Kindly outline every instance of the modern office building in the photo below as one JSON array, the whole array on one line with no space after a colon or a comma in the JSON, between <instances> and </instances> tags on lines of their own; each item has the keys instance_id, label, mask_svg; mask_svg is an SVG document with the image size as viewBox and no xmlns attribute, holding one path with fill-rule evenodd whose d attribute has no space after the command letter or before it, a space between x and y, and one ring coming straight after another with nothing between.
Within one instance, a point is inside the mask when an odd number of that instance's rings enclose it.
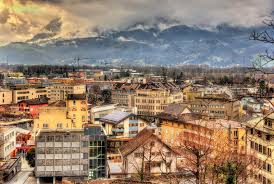
<instances>
[{"instance_id":1,"label":"modern office building","mask_svg":"<svg viewBox=\"0 0 274 184\"><path fill-rule=\"evenodd\" d=\"M84 128L84 132L89 138L89 179L92 179L103 178L107 177L107 138L101 126L99 125L89 125Z\"/></svg>"},{"instance_id":2,"label":"modern office building","mask_svg":"<svg viewBox=\"0 0 274 184\"><path fill-rule=\"evenodd\" d=\"M35 175L38 179L43 177L49 178L53 177L53 183L55 183L56 177L63 178L69 178L75 181L81 181L87 178L89 174L89 137L84 135L84 129L67 129L65 130L41 130L37 133L36 138L35 149L36 153L35 160Z\"/></svg>"}]
</instances>

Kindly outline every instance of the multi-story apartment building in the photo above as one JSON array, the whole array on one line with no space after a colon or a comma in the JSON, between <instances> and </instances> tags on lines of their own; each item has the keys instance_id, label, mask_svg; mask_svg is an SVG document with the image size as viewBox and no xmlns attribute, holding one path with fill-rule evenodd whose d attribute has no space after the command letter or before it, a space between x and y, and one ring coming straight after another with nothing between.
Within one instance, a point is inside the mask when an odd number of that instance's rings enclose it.
<instances>
[{"instance_id":1,"label":"multi-story apartment building","mask_svg":"<svg viewBox=\"0 0 274 184\"><path fill-rule=\"evenodd\" d=\"M218 118L222 119L235 120L239 119L241 106L240 105L240 101L236 99L228 99L224 97L218 96L220 97L203 97L195 98L195 100L190 101L186 104L188 104L190 109L195 113L201 114L209 118Z\"/></svg>"},{"instance_id":2,"label":"multi-story apartment building","mask_svg":"<svg viewBox=\"0 0 274 184\"><path fill-rule=\"evenodd\" d=\"M58 84L50 86L48 92L48 96L51 102L62 100L66 100L68 96L68 94L82 94L86 93L86 85L82 84Z\"/></svg>"},{"instance_id":3,"label":"multi-story apartment building","mask_svg":"<svg viewBox=\"0 0 274 184\"><path fill-rule=\"evenodd\" d=\"M274 156L273 152L274 148L274 128L273 130L274 124L274 113L264 116L254 118L246 122L247 130L247 151L253 158L253 162L250 166L251 173L249 179L250 183L259 184L274 184L274 166L273 162Z\"/></svg>"},{"instance_id":4,"label":"multi-story apartment building","mask_svg":"<svg viewBox=\"0 0 274 184\"><path fill-rule=\"evenodd\" d=\"M42 129L47 129L51 130L60 129L71 129L72 127L72 121L67 115L67 111L66 102L62 101L57 101L59 102L52 103L47 106L39 108L39 117L36 119L34 119L34 124L33 131L36 132L37 132Z\"/></svg>"},{"instance_id":5,"label":"multi-story apartment building","mask_svg":"<svg viewBox=\"0 0 274 184\"><path fill-rule=\"evenodd\" d=\"M53 177L53 183L55 183L55 178L59 177L63 178L68 177L73 180L82 180L88 177L89 171L89 137L84 135L84 129L65 129L63 130L40 130L36 136L35 150L36 152L35 160L35 175L37 178L46 177Z\"/></svg>"},{"instance_id":6,"label":"multi-story apartment building","mask_svg":"<svg viewBox=\"0 0 274 184\"><path fill-rule=\"evenodd\" d=\"M188 113L183 114L179 115L165 114L163 113L159 115L161 127L161 137L163 141L173 147L180 147L183 143L180 138L184 137L193 141L198 136L203 137L203 133L208 132L204 136L207 137L211 135L210 139L213 141L223 141L223 145L230 145L230 148L240 153L245 153L246 147L246 134L245 127L239 122L229 120L217 119L211 120L205 119L201 119L201 116L197 116L196 114Z\"/></svg>"},{"instance_id":7,"label":"multi-story apartment building","mask_svg":"<svg viewBox=\"0 0 274 184\"><path fill-rule=\"evenodd\" d=\"M125 138L133 137L137 135L137 134L147 126L147 122L146 121L131 113L124 112L120 112L116 111L103 117L99 120L101 124L105 130L107 135L116 137Z\"/></svg>"},{"instance_id":8,"label":"multi-story apartment building","mask_svg":"<svg viewBox=\"0 0 274 184\"><path fill-rule=\"evenodd\" d=\"M82 128L84 124L88 123L88 118L87 101L86 96L83 94L76 94L78 95L69 94L66 102L64 101L59 101L52 103L45 107L42 107L38 110L40 111L39 116L39 118L34 120L34 129L32 129L36 132L40 129L71 129L75 128L77 129Z\"/></svg>"},{"instance_id":9,"label":"multi-story apartment building","mask_svg":"<svg viewBox=\"0 0 274 184\"><path fill-rule=\"evenodd\" d=\"M12 91L7 89L0 89L0 105L11 104L12 102Z\"/></svg>"},{"instance_id":10,"label":"multi-story apartment building","mask_svg":"<svg viewBox=\"0 0 274 184\"><path fill-rule=\"evenodd\" d=\"M68 94L67 99L67 108L68 114L67 112L68 118L72 119L72 127L77 128L82 128L84 124L87 124L88 122L88 109L87 98L85 94Z\"/></svg>"},{"instance_id":11,"label":"multi-story apartment building","mask_svg":"<svg viewBox=\"0 0 274 184\"><path fill-rule=\"evenodd\" d=\"M5 160L7 160L16 155L16 133L15 128L7 127L1 127L0 130L0 159Z\"/></svg>"},{"instance_id":12,"label":"multi-story apartment building","mask_svg":"<svg viewBox=\"0 0 274 184\"><path fill-rule=\"evenodd\" d=\"M136 91L140 85L140 84L122 83L118 83L114 85L112 91L112 102L115 103L120 104L118 105L125 106L134 107L135 105L135 101Z\"/></svg>"},{"instance_id":13,"label":"multi-story apartment building","mask_svg":"<svg viewBox=\"0 0 274 184\"><path fill-rule=\"evenodd\" d=\"M101 126L99 125L89 125L84 128L84 132L89 138L89 179L92 179L103 178L107 177L107 138Z\"/></svg>"},{"instance_id":14,"label":"multi-story apartment building","mask_svg":"<svg viewBox=\"0 0 274 184\"><path fill-rule=\"evenodd\" d=\"M34 88L34 87L29 88L28 86L23 86L19 87L13 88L12 93L13 99L13 103L17 103L23 100L26 100L40 98L46 97L48 96L48 92L47 87L38 87Z\"/></svg>"},{"instance_id":15,"label":"multi-story apartment building","mask_svg":"<svg viewBox=\"0 0 274 184\"><path fill-rule=\"evenodd\" d=\"M163 83L159 82L155 83L156 82L153 83L141 84L136 91L135 104L137 108L138 114L139 115L156 115L159 113L163 112L164 108L169 104L174 103L178 103L183 101L183 94L180 89L179 87L172 83Z\"/></svg>"}]
</instances>

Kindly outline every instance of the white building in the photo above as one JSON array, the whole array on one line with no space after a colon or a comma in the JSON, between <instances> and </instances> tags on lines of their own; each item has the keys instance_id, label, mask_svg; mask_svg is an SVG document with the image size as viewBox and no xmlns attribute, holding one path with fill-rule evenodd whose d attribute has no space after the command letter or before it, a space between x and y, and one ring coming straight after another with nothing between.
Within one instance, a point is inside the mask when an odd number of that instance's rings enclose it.
<instances>
[{"instance_id":1,"label":"white building","mask_svg":"<svg viewBox=\"0 0 274 184\"><path fill-rule=\"evenodd\" d=\"M10 158L11 158L13 152L15 152L16 148L16 133L15 128L7 127L1 127L0 130L0 159L7 160Z\"/></svg>"},{"instance_id":2,"label":"white building","mask_svg":"<svg viewBox=\"0 0 274 184\"><path fill-rule=\"evenodd\" d=\"M101 125L102 125L105 130L107 135L116 137L117 138L123 138L134 137L148 125L147 121L138 117L138 116L131 113L115 111L116 112L114 112L103 117L99 120Z\"/></svg>"},{"instance_id":3,"label":"white building","mask_svg":"<svg viewBox=\"0 0 274 184\"><path fill-rule=\"evenodd\" d=\"M148 174L157 175L167 173L171 173L176 172L177 159L177 155L169 146L162 142L160 138L153 133L153 129L148 129L146 128L137 135L137 136L127 143L121 146L119 150L122 157L123 169L127 176L129 177L133 175L140 174L140 172L144 171L144 174Z\"/></svg>"}]
</instances>

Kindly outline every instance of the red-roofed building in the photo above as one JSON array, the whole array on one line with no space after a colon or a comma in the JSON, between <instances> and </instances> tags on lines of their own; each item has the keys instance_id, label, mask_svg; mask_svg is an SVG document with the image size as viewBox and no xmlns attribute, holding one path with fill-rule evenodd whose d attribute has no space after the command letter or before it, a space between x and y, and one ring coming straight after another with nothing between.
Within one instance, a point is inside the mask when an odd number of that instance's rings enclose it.
<instances>
[{"instance_id":1,"label":"red-roofed building","mask_svg":"<svg viewBox=\"0 0 274 184\"><path fill-rule=\"evenodd\" d=\"M21 101L18 103L19 109L19 111L24 112L30 116L32 118L37 118L39 115L39 108L44 106L48 106L48 99L42 98L36 98L38 99L25 100Z\"/></svg>"}]
</instances>

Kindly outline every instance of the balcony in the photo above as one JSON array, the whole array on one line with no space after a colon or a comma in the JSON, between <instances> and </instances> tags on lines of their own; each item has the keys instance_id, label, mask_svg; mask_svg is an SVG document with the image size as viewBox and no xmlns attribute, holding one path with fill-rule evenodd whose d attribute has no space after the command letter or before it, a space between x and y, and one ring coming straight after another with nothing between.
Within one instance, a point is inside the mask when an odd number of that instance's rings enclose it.
<instances>
[{"instance_id":1,"label":"balcony","mask_svg":"<svg viewBox=\"0 0 274 184\"><path fill-rule=\"evenodd\" d=\"M112 132L117 133L123 133L124 131L124 129L120 128L122 129L116 128L112 129Z\"/></svg>"},{"instance_id":2,"label":"balcony","mask_svg":"<svg viewBox=\"0 0 274 184\"><path fill-rule=\"evenodd\" d=\"M136 126L132 126L134 127L129 127L129 131L138 131L138 127Z\"/></svg>"}]
</instances>

